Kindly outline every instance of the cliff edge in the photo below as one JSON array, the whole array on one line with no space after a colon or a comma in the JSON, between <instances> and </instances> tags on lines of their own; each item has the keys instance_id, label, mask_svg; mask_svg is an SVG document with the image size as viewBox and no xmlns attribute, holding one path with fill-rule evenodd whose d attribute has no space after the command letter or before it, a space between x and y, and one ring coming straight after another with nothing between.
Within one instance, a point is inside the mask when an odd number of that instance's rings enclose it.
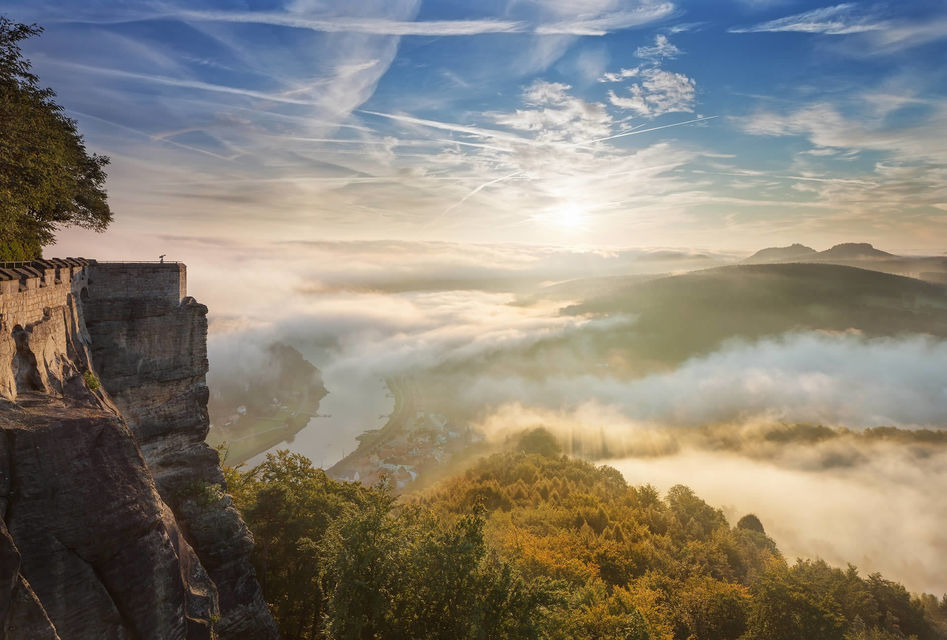
<instances>
[{"instance_id":1,"label":"cliff edge","mask_svg":"<svg viewBox=\"0 0 947 640\"><path fill-rule=\"evenodd\" d=\"M253 540L227 495L216 452L203 442L208 429L207 410L206 308L186 296L186 269L183 264L111 263L69 259L0 265L0 638L7 640L33 639L274 639L279 636L248 559Z\"/></svg>"}]
</instances>

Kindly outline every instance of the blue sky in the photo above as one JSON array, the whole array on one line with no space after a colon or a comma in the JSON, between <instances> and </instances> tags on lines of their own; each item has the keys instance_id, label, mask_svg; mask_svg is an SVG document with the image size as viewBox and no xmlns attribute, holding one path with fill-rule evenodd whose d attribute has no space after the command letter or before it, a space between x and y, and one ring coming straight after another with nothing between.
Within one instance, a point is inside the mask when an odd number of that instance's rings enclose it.
<instances>
[{"instance_id":1,"label":"blue sky","mask_svg":"<svg viewBox=\"0 0 947 640\"><path fill-rule=\"evenodd\" d=\"M89 148L112 156L109 187L117 222L104 244L163 234L251 241L393 239L743 249L800 241L820 247L847 240L866 240L896 251L944 253L947 223L947 5L940 1L830 3L789 0L648 1L569 0L419 0L187 2L0 0L0 11L16 20L42 24L47 32L24 46L43 82L53 87L86 136Z\"/></svg>"}]
</instances>

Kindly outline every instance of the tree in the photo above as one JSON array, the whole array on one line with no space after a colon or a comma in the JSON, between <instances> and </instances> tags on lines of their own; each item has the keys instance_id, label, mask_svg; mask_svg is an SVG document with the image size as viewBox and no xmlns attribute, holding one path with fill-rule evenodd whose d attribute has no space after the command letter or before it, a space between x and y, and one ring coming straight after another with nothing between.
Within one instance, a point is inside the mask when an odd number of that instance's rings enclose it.
<instances>
[{"instance_id":1,"label":"tree","mask_svg":"<svg viewBox=\"0 0 947 640\"><path fill-rule=\"evenodd\" d=\"M536 453L546 457L555 458L561 455L562 451L561 447L553 434L543 427L537 427L522 434L519 438L519 450L528 454Z\"/></svg>"},{"instance_id":2,"label":"tree","mask_svg":"<svg viewBox=\"0 0 947 640\"><path fill-rule=\"evenodd\" d=\"M249 471L227 470L227 486L254 536L253 560L267 601L285 640L487 640L493 638L532 640L540 638L544 607L553 601L546 580L526 580L512 566L488 552L483 532L485 520L478 511L448 519L416 505L397 505L387 489L333 481L301 455L282 451L268 454L262 464Z\"/></svg>"},{"instance_id":3,"label":"tree","mask_svg":"<svg viewBox=\"0 0 947 640\"><path fill-rule=\"evenodd\" d=\"M319 638L326 605L320 582L321 566L318 547L331 523L340 517L346 509L364 510L373 513L388 500L386 496L355 484L334 482L301 455L282 450L275 454L269 453L263 463L244 474L232 468L227 469L228 489L232 495L255 539L252 557L266 598L277 620L282 636L288 640Z\"/></svg>"},{"instance_id":4,"label":"tree","mask_svg":"<svg viewBox=\"0 0 947 640\"><path fill-rule=\"evenodd\" d=\"M0 15L0 260L27 260L39 257L43 246L53 243L55 229L72 225L99 231L104 230L112 220L105 190L107 157L88 153L75 121L65 116L62 107L54 101L55 94L50 88L41 88L28 60L23 57L18 43L43 31L39 26L18 24Z\"/></svg>"},{"instance_id":5,"label":"tree","mask_svg":"<svg viewBox=\"0 0 947 640\"><path fill-rule=\"evenodd\" d=\"M754 514L746 514L737 522L737 528L740 529L748 530L757 532L761 534L765 534L765 530L759 518Z\"/></svg>"}]
</instances>

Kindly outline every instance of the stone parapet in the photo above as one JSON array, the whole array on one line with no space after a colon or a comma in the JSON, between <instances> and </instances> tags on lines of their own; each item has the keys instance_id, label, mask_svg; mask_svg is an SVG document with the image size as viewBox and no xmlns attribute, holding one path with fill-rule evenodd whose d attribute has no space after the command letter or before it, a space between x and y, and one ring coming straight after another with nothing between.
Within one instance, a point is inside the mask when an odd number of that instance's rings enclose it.
<instances>
[{"instance_id":1,"label":"stone parapet","mask_svg":"<svg viewBox=\"0 0 947 640\"><path fill-rule=\"evenodd\" d=\"M145 263L125 262L117 263L95 262L90 269L89 295L100 302L114 300L135 300L155 302L168 307L177 307L186 295L186 266L182 263Z\"/></svg>"},{"instance_id":2,"label":"stone parapet","mask_svg":"<svg viewBox=\"0 0 947 640\"><path fill-rule=\"evenodd\" d=\"M88 283L88 266L91 262L84 259L68 258L53 260L40 260L29 262L0 262L0 329L8 332L16 326L24 327L42 320L50 310L68 305L70 295L79 295Z\"/></svg>"}]
</instances>

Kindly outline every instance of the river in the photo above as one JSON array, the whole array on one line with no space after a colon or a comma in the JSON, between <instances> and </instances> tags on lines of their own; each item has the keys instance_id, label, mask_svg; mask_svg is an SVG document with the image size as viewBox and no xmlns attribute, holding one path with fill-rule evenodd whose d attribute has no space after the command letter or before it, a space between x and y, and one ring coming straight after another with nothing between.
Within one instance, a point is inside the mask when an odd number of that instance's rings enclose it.
<instances>
[{"instance_id":1,"label":"river","mask_svg":"<svg viewBox=\"0 0 947 640\"><path fill-rule=\"evenodd\" d=\"M290 441L284 441L247 461L247 467L252 467L262 462L266 453L282 449L287 449L305 456L316 466L327 469L353 451L358 445L356 437L368 430L380 428L385 424L394 407L394 399L383 380L376 378L365 379L360 377L339 375L331 376L327 373L323 380L329 392L320 402L318 416L311 418L308 424Z\"/></svg>"}]
</instances>

